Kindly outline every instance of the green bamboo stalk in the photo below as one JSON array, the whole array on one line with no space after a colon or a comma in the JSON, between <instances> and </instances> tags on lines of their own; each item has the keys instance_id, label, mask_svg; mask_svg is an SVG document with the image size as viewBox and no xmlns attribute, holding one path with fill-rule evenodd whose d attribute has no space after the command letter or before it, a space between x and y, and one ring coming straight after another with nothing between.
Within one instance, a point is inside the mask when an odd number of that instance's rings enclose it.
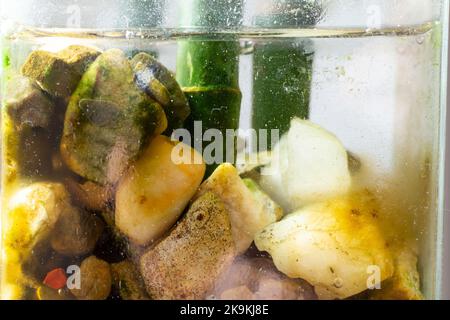
<instances>
[{"instance_id":1,"label":"green bamboo stalk","mask_svg":"<svg viewBox=\"0 0 450 320\"><path fill-rule=\"evenodd\" d=\"M239 87L239 60L240 46L238 41L233 35L226 39L214 37L214 32L226 28L239 26L242 16L242 0L188 0L183 3L184 7L182 23L182 27L189 28L194 27L203 29L213 34L206 39L193 38L179 41L177 69L177 79L188 99L191 109L191 115L186 123L192 134L194 121L202 121L203 132L209 129L219 129L225 137L225 129L237 129L239 125L240 106L242 97ZM207 175L215 169L216 165L210 165L207 171Z\"/></svg>"},{"instance_id":2,"label":"green bamboo stalk","mask_svg":"<svg viewBox=\"0 0 450 320\"><path fill-rule=\"evenodd\" d=\"M298 117L304 119L309 118L309 107L313 60L312 42L310 40L292 41L284 39L255 44L253 68L254 81L252 125L254 129L279 129L282 135L289 130L291 118ZM272 28L281 28L285 29L315 26L322 13L321 1L311 0L286 0L272 12L257 18L257 26ZM268 148L271 149L270 133L269 135Z\"/></svg>"}]
</instances>

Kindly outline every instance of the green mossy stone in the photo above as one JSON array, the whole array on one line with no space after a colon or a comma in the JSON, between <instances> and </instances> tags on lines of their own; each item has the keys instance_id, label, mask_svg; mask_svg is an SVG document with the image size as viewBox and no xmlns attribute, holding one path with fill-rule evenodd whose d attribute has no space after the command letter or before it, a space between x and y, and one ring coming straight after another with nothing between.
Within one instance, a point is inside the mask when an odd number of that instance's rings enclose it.
<instances>
[{"instance_id":1,"label":"green mossy stone","mask_svg":"<svg viewBox=\"0 0 450 320\"><path fill-rule=\"evenodd\" d=\"M23 76L17 76L8 81L4 101L4 108L14 123L15 127L19 129L19 131L26 127L37 128L48 128L50 125L52 117L54 113L55 106L51 100L43 93L35 82Z\"/></svg>"},{"instance_id":2,"label":"green mossy stone","mask_svg":"<svg viewBox=\"0 0 450 320\"><path fill-rule=\"evenodd\" d=\"M100 184L113 184L119 180L121 175L132 160L136 158L142 149L161 126L162 118L160 105L149 97L137 87L134 81L134 73L129 61L121 50L112 49L101 54L85 73L70 100L66 114L61 145L61 153L63 159L70 169L82 177Z\"/></svg>"},{"instance_id":3,"label":"green mossy stone","mask_svg":"<svg viewBox=\"0 0 450 320\"><path fill-rule=\"evenodd\" d=\"M57 53L53 53L40 50L33 51L28 57L22 68L21 73L25 76L38 82L42 89L52 96L60 98L66 98L70 96L76 88L84 72L90 63L92 63L101 52L87 47L75 46L71 46Z\"/></svg>"},{"instance_id":4,"label":"green mossy stone","mask_svg":"<svg viewBox=\"0 0 450 320\"><path fill-rule=\"evenodd\" d=\"M101 53L98 49L92 48L84 46L76 45L72 45L58 52L58 56L64 61L70 65L76 72L82 75Z\"/></svg>"},{"instance_id":5,"label":"green mossy stone","mask_svg":"<svg viewBox=\"0 0 450 320\"><path fill-rule=\"evenodd\" d=\"M136 75L135 79L138 86L162 105L168 118L169 126L167 132L169 134L175 129L182 127L184 122L190 113L189 104L180 86L171 72L164 66L150 55L146 53L141 52L131 60L131 64Z\"/></svg>"}]
</instances>

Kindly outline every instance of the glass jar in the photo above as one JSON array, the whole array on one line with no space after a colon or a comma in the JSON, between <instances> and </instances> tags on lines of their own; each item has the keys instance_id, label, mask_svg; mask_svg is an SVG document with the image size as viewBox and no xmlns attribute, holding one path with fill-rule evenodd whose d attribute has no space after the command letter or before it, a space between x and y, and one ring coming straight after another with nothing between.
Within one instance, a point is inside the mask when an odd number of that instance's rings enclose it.
<instances>
[{"instance_id":1,"label":"glass jar","mask_svg":"<svg viewBox=\"0 0 450 320\"><path fill-rule=\"evenodd\" d=\"M2 67L1 264L0 293L2 299L157 299L443 299L444 176L448 23L448 0L353 1L349 0L207 0L62 1L18 0L2 2Z\"/></svg>"}]
</instances>

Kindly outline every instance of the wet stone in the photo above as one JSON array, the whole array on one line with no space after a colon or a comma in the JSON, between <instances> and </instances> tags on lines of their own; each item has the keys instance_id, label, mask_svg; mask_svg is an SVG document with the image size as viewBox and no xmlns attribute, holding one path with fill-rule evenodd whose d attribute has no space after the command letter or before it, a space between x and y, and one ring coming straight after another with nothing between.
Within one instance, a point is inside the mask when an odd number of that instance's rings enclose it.
<instances>
[{"instance_id":1,"label":"wet stone","mask_svg":"<svg viewBox=\"0 0 450 320\"><path fill-rule=\"evenodd\" d=\"M173 74L164 66L150 55L142 52L138 54L131 60L131 64L135 73L135 80L137 85L150 96L159 102L163 107L166 113L169 123L169 127L167 131L170 133L174 129L182 127L183 123L190 114L190 108L187 99Z\"/></svg>"},{"instance_id":2,"label":"wet stone","mask_svg":"<svg viewBox=\"0 0 450 320\"><path fill-rule=\"evenodd\" d=\"M87 47L75 46L71 46L57 53L55 53L39 50L33 51L29 56L23 66L21 71L23 75L34 80L49 94L54 97L62 98L66 98L70 96L76 88L82 76L89 64L93 62L101 52Z\"/></svg>"},{"instance_id":3,"label":"wet stone","mask_svg":"<svg viewBox=\"0 0 450 320\"><path fill-rule=\"evenodd\" d=\"M234 245L228 213L220 199L212 193L207 193L195 201L186 215L167 238L143 254L140 260L140 270L150 298L158 300L177 299L204 299L213 288L215 282L219 277L231 264L235 255ZM199 220L200 214L204 217Z\"/></svg>"},{"instance_id":4,"label":"wet stone","mask_svg":"<svg viewBox=\"0 0 450 320\"><path fill-rule=\"evenodd\" d=\"M122 51L117 49L112 49L101 54L84 75L76 90L70 99L64 123L64 129L61 144L61 155L66 165L81 177L103 185L116 183L131 161L137 157L152 137L164 131L167 124L167 120L161 106L138 88L134 82L134 74L128 59Z\"/></svg>"},{"instance_id":5,"label":"wet stone","mask_svg":"<svg viewBox=\"0 0 450 320\"><path fill-rule=\"evenodd\" d=\"M62 212L61 216L56 224L51 237L51 245L54 250L59 253L68 256L80 256L85 255L93 251L102 233L104 226L102 220L88 212L84 212L75 207L71 207Z\"/></svg>"},{"instance_id":6,"label":"wet stone","mask_svg":"<svg viewBox=\"0 0 450 320\"><path fill-rule=\"evenodd\" d=\"M26 127L37 128L49 128L55 110L55 106L51 100L45 95L34 81L21 76L14 77L8 82L6 92L5 101L4 105L8 114L18 129L21 130Z\"/></svg>"}]
</instances>

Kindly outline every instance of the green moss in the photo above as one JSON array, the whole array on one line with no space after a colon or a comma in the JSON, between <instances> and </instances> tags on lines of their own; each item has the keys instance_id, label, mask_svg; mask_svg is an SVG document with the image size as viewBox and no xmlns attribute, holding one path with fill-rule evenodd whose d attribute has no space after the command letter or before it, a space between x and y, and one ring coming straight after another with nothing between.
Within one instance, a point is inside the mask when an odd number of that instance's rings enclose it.
<instances>
[{"instance_id":1,"label":"green moss","mask_svg":"<svg viewBox=\"0 0 450 320\"><path fill-rule=\"evenodd\" d=\"M135 79L137 86L151 97L160 103L163 107L167 116L168 122L168 128L165 134L170 135L174 129L182 128L184 122L190 113L188 102L180 86L171 72L163 65L149 54L143 52L138 54L131 60L131 64L136 75Z\"/></svg>"},{"instance_id":2,"label":"green moss","mask_svg":"<svg viewBox=\"0 0 450 320\"><path fill-rule=\"evenodd\" d=\"M10 67L11 63L11 59L8 51L7 51L3 53L3 60L2 58L3 64L3 68L5 68L5 69L9 67Z\"/></svg>"},{"instance_id":3,"label":"green moss","mask_svg":"<svg viewBox=\"0 0 450 320\"><path fill-rule=\"evenodd\" d=\"M0 46L2 49L1 53L2 55L2 64L0 68L0 73L2 77L2 91L5 92L5 86L7 82L11 77L11 72L12 61L10 49L10 45L7 40L2 39L4 40L0 42Z\"/></svg>"},{"instance_id":4,"label":"green moss","mask_svg":"<svg viewBox=\"0 0 450 320\"><path fill-rule=\"evenodd\" d=\"M243 179L243 181L246 186L251 192L255 192L260 191L260 189L256 182L251 179L245 178L247 179Z\"/></svg>"},{"instance_id":5,"label":"green moss","mask_svg":"<svg viewBox=\"0 0 450 320\"><path fill-rule=\"evenodd\" d=\"M85 74L71 98L66 114L63 137L61 144L61 153L65 162L72 171L85 178L101 184L115 183L131 161L135 159L154 134L159 134L158 130L163 120L161 115L162 109L160 105L145 95L134 83L134 75L131 65L122 51L113 49L105 52L94 62Z\"/></svg>"}]
</instances>

